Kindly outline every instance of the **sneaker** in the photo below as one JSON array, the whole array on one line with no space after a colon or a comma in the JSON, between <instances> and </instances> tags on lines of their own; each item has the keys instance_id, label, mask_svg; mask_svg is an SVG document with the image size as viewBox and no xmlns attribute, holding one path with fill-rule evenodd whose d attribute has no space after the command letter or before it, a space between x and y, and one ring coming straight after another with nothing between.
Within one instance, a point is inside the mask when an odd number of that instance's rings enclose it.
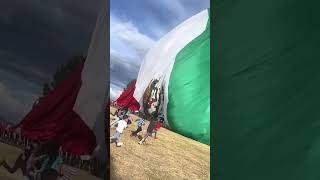
<instances>
[{"instance_id":1,"label":"sneaker","mask_svg":"<svg viewBox=\"0 0 320 180\"><path fill-rule=\"evenodd\" d=\"M146 141L142 142L139 142L140 145L145 144L146 144Z\"/></svg>"}]
</instances>

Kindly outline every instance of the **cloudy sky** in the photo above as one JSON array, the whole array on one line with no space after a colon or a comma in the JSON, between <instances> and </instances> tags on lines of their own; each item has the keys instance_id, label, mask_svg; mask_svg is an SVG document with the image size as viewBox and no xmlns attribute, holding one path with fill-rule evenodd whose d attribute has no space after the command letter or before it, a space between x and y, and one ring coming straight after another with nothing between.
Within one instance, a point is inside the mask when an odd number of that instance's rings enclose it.
<instances>
[{"instance_id":1,"label":"cloudy sky","mask_svg":"<svg viewBox=\"0 0 320 180\"><path fill-rule=\"evenodd\" d=\"M83 0L58 0L52 1L30 0L26 1L12 0L1 0L0 15L0 117L13 122L19 122L29 110L34 102L41 95L42 84L48 82L57 68L72 56L86 53L99 9L99 1ZM184 20L209 6L209 0L111 0L110 18L111 52L110 72L111 76L111 97L116 98L129 81L136 78L143 57L149 48L167 32Z\"/></svg>"},{"instance_id":2,"label":"cloudy sky","mask_svg":"<svg viewBox=\"0 0 320 180\"><path fill-rule=\"evenodd\" d=\"M49 81L58 66L64 63L71 57L82 53L86 53L95 23L98 10L98 1L84 0L56 0L52 1L30 0L26 1L12 0L1 0L0 13L0 111L0 117L4 118L10 121L15 122L20 121L29 110L34 102L41 93L42 89L42 84Z\"/></svg>"},{"instance_id":3,"label":"cloudy sky","mask_svg":"<svg viewBox=\"0 0 320 180\"><path fill-rule=\"evenodd\" d=\"M179 24L188 18L209 7L210 5L210 0L111 0L110 5L110 55L111 59L110 64L111 81L110 90L110 97L113 101L120 95L123 89L129 81L136 78L138 74L140 64L145 54L150 47L165 34Z\"/></svg>"}]
</instances>

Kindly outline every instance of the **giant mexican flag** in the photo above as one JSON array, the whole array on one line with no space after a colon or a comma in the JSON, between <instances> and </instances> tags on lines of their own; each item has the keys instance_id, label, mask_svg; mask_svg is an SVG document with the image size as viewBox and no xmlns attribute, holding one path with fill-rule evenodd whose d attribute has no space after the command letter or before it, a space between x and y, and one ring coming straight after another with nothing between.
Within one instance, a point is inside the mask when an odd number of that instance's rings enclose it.
<instances>
[{"instance_id":1,"label":"giant mexican flag","mask_svg":"<svg viewBox=\"0 0 320 180\"><path fill-rule=\"evenodd\" d=\"M237 1L231 0L213 1L214 13L214 39L212 75L213 81L212 101L213 105L214 131L213 139L215 152L213 158L215 179L231 180L317 180L320 176L320 109L320 44L319 1L277 0L260 1L252 0Z\"/></svg>"},{"instance_id":2,"label":"giant mexican flag","mask_svg":"<svg viewBox=\"0 0 320 180\"><path fill-rule=\"evenodd\" d=\"M54 141L60 144L65 151L78 155L90 155L94 156L100 161L107 161L107 152L105 130L105 109L108 96L108 89L106 85L108 81L108 66L109 52L107 48L108 40L108 16L105 3L102 7L102 11L99 16L91 40L86 61L81 63L70 75L66 80L49 95L44 98L22 121L19 126L23 135L34 140L39 140L43 142L50 141Z\"/></svg>"},{"instance_id":3,"label":"giant mexican flag","mask_svg":"<svg viewBox=\"0 0 320 180\"><path fill-rule=\"evenodd\" d=\"M134 96L138 102L140 102L141 108L146 114L150 114L155 111L164 113L165 120L171 129L185 136L190 137L201 142L208 144L210 143L210 35L209 10L204 10L183 22L159 40L149 51L146 55L141 65L137 80Z\"/></svg>"}]
</instances>

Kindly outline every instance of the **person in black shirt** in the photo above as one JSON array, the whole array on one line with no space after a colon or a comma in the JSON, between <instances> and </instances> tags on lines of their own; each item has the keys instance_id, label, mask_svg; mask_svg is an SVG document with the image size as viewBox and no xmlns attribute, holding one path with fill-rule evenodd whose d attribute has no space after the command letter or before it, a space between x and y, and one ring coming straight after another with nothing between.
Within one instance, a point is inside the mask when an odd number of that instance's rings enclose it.
<instances>
[{"instance_id":1,"label":"person in black shirt","mask_svg":"<svg viewBox=\"0 0 320 180\"><path fill-rule=\"evenodd\" d=\"M143 137L139 143L140 145L146 141L149 136L152 136L152 134L154 130L156 127L157 121L156 117L157 117L155 112L149 116L149 123L150 121L148 128L147 127L147 132L144 137Z\"/></svg>"}]
</instances>

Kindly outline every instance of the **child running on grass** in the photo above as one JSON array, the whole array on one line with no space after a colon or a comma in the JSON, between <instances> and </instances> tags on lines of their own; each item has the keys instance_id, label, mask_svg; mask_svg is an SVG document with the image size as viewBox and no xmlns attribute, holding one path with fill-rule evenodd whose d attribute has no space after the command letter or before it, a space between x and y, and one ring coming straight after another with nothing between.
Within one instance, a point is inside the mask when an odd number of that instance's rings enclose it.
<instances>
[{"instance_id":1,"label":"child running on grass","mask_svg":"<svg viewBox=\"0 0 320 180\"><path fill-rule=\"evenodd\" d=\"M148 127L147 132L140 142L139 143L140 145L146 141L149 136L152 136L152 134L156 126L157 121L156 118L156 113L153 113L149 118L149 122L150 122Z\"/></svg>"},{"instance_id":2,"label":"child running on grass","mask_svg":"<svg viewBox=\"0 0 320 180\"><path fill-rule=\"evenodd\" d=\"M116 131L112 137L110 139L110 143L114 142L114 141L116 142L116 146L119 147L122 145L122 142L120 142L121 137L121 133L122 134L124 129L126 128L128 124L129 118L127 115L124 115L122 120L120 120L117 122L117 126Z\"/></svg>"}]
</instances>

